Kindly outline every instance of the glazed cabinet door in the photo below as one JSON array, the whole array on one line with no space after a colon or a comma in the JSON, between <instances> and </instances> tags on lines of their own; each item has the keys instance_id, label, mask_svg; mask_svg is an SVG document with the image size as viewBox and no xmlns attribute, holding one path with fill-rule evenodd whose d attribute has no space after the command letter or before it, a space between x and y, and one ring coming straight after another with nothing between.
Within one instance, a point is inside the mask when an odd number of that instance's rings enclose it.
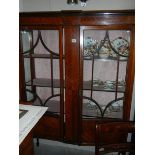
<instances>
[{"instance_id":1,"label":"glazed cabinet door","mask_svg":"<svg viewBox=\"0 0 155 155\"><path fill-rule=\"evenodd\" d=\"M36 106L44 106L48 107L46 114L40 121L37 127L34 132L35 136L38 137L50 139L54 139L58 140L63 139L64 121L64 84L65 78L64 73L65 59L63 51L63 29L59 26L55 27L47 26L25 26L27 27L22 26L20 29L20 77L21 81L20 92L20 100L29 102Z\"/></svg>"},{"instance_id":2,"label":"glazed cabinet door","mask_svg":"<svg viewBox=\"0 0 155 155\"><path fill-rule=\"evenodd\" d=\"M81 130L81 142L89 144L94 143L95 135L95 125L96 121L100 120L104 121L109 120L128 120L130 113L132 90L133 86L134 72L134 30L132 26L82 26L80 30L80 68L80 103L81 109L80 114Z\"/></svg>"}]
</instances>

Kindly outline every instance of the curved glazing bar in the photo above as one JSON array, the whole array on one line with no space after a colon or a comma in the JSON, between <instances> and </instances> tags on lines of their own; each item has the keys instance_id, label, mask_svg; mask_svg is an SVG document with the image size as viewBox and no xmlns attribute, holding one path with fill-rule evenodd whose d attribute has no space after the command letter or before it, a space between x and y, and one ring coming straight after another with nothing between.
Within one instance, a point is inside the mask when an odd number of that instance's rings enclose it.
<instances>
[{"instance_id":1,"label":"curved glazing bar","mask_svg":"<svg viewBox=\"0 0 155 155\"><path fill-rule=\"evenodd\" d=\"M108 32L107 30L103 40L101 40L100 44L96 51L98 54L99 56L99 52L101 49L105 44L107 40L108 36Z\"/></svg>"},{"instance_id":2,"label":"curved glazing bar","mask_svg":"<svg viewBox=\"0 0 155 155\"><path fill-rule=\"evenodd\" d=\"M40 40L45 49L51 54L57 56L58 56L60 55L50 50L46 45L43 40L41 33L41 31L39 31L39 34Z\"/></svg>"},{"instance_id":3,"label":"curved glazing bar","mask_svg":"<svg viewBox=\"0 0 155 155\"><path fill-rule=\"evenodd\" d=\"M95 105L95 107L96 105L99 110L101 118L102 117L103 117L102 109L100 105L93 99L89 97L85 96L83 96L83 99L86 99L93 102ZM83 115L81 116L93 117L95 116L86 115ZM84 104L84 103L83 102L83 104Z\"/></svg>"},{"instance_id":4,"label":"curved glazing bar","mask_svg":"<svg viewBox=\"0 0 155 155\"><path fill-rule=\"evenodd\" d=\"M117 102L121 100L123 101L124 99L124 97L120 97L122 98L119 98L108 103L104 109L102 113L104 118L104 115L105 117L106 112L110 106L111 106Z\"/></svg>"},{"instance_id":5,"label":"curved glazing bar","mask_svg":"<svg viewBox=\"0 0 155 155\"><path fill-rule=\"evenodd\" d=\"M54 100L49 100L57 97L60 97L60 94L56 94L54 95L53 95L49 97L45 100L44 105L45 107L49 107L48 108L47 112L51 114L54 114L59 115L60 113L60 101Z\"/></svg>"},{"instance_id":6,"label":"curved glazing bar","mask_svg":"<svg viewBox=\"0 0 155 155\"><path fill-rule=\"evenodd\" d=\"M38 44L39 42L40 37L39 36L39 31L38 34L37 39L35 43L29 50L23 51L22 55L23 53L23 55L28 54L30 54L35 48Z\"/></svg>"},{"instance_id":7,"label":"curved glazing bar","mask_svg":"<svg viewBox=\"0 0 155 155\"><path fill-rule=\"evenodd\" d=\"M106 30L104 35L104 39L102 40L98 39L100 40L93 39L92 36L87 36L84 40L84 51L83 56L86 58L92 58L92 56L95 56L97 58L111 59L118 60L115 58L119 58L117 57L122 56L118 59L121 61L122 60L127 61L127 59L122 59L121 57L126 58L130 57L129 56L129 41L121 36L122 35L116 36L111 40L110 41L109 33L113 33L113 32L113 31ZM128 37L130 41L130 38L128 33L129 32L125 33ZM115 33L118 31L116 30L114 33ZM115 55L116 53L116 57ZM124 34L124 31L123 32ZM95 39L95 36L94 37Z\"/></svg>"},{"instance_id":8,"label":"curved glazing bar","mask_svg":"<svg viewBox=\"0 0 155 155\"><path fill-rule=\"evenodd\" d=\"M53 95L47 98L43 105L45 106L49 100L55 97L61 96L59 95L61 94L57 94Z\"/></svg>"},{"instance_id":9,"label":"curved glazing bar","mask_svg":"<svg viewBox=\"0 0 155 155\"><path fill-rule=\"evenodd\" d=\"M41 99L40 98L37 94L32 91L28 89L26 89L26 93L27 92L31 93L34 97L35 98L29 101L33 101L33 102L37 100L38 99L39 100L39 104L37 105L44 106Z\"/></svg>"},{"instance_id":10,"label":"curved glazing bar","mask_svg":"<svg viewBox=\"0 0 155 155\"><path fill-rule=\"evenodd\" d=\"M107 40L111 49L119 56L124 57L129 57L129 51L128 54L122 54L117 50L116 49L112 44L110 40L109 33L109 31L107 31L106 34ZM123 46L120 45L120 51L122 47L122 50L124 48L126 48L122 45ZM119 39L120 39L121 41L122 37L119 37L114 40ZM123 50L129 50L129 46L127 46L126 49ZM123 39L125 43L126 41L127 43L127 40ZM118 41L118 46L120 43ZM118 47L118 49L119 49L119 48Z\"/></svg>"},{"instance_id":11,"label":"curved glazing bar","mask_svg":"<svg viewBox=\"0 0 155 155\"><path fill-rule=\"evenodd\" d=\"M29 54L34 50L37 45L38 45L39 41L40 40L44 48L51 54L57 56L58 56L60 55L50 50L44 42L42 36L41 32L42 31L38 30L38 34L37 39L35 43L32 47L31 49L30 47L30 49L23 52L22 54L25 55L25 54Z\"/></svg>"}]
</instances>

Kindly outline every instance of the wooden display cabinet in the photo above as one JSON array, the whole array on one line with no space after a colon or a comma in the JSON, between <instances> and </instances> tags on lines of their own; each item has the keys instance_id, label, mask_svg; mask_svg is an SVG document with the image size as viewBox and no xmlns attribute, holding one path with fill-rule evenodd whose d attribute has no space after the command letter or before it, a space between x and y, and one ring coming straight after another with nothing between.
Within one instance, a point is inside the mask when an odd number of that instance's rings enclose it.
<instances>
[{"instance_id":1,"label":"wooden display cabinet","mask_svg":"<svg viewBox=\"0 0 155 155\"><path fill-rule=\"evenodd\" d=\"M31 131L26 137L22 143L20 144L19 149L19 155L34 155L33 139L33 135Z\"/></svg>"},{"instance_id":2,"label":"wooden display cabinet","mask_svg":"<svg viewBox=\"0 0 155 155\"><path fill-rule=\"evenodd\" d=\"M35 130L35 137L55 140L82 145L94 145L95 135L95 125L97 120L98 121L129 120L130 114L134 76L134 10L125 11L79 11L41 12L34 12L20 13L20 72L20 101L33 101L33 105L48 106L49 108L45 115L40 121L38 126Z\"/></svg>"}]
</instances>

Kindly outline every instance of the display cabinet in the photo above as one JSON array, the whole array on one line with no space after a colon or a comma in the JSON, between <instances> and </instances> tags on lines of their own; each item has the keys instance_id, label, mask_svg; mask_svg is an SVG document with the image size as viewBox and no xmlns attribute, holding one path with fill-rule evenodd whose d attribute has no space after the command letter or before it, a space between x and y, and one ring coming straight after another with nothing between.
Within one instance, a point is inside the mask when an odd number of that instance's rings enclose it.
<instances>
[{"instance_id":1,"label":"display cabinet","mask_svg":"<svg viewBox=\"0 0 155 155\"><path fill-rule=\"evenodd\" d=\"M134 74L134 10L121 11L84 11L38 12L20 13L20 60L20 100L30 102L37 106L47 106L48 110L45 115L40 121L34 133L34 137L57 140L65 142L83 145L93 145L95 138L95 125L97 121L129 120L130 115Z\"/></svg>"}]
</instances>

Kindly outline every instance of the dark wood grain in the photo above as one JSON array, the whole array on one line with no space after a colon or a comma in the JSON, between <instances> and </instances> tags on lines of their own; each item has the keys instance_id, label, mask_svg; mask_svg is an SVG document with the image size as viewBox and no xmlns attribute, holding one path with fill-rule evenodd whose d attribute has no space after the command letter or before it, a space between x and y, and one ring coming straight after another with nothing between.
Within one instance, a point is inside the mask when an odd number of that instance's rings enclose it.
<instances>
[{"instance_id":1,"label":"dark wood grain","mask_svg":"<svg viewBox=\"0 0 155 155\"><path fill-rule=\"evenodd\" d=\"M124 120L129 120L130 118L131 103L132 101L132 95L136 95L134 94L132 94L134 88L133 86L134 82L135 68L135 30L134 26L132 26L130 27L131 35L131 44L130 53L130 57L127 67L126 80L126 84L125 99L124 114L123 113L124 117Z\"/></svg>"},{"instance_id":2,"label":"dark wood grain","mask_svg":"<svg viewBox=\"0 0 155 155\"><path fill-rule=\"evenodd\" d=\"M114 122L110 122L98 123L96 125L96 133L95 140L96 138L95 145L95 155L98 155L102 153L116 152L120 152L124 154L127 152L130 152L134 154L135 148L135 143L134 139L132 142L132 139L128 140L127 139L129 133L133 135L135 134L135 126L134 122L130 121L119 121Z\"/></svg>"},{"instance_id":3,"label":"dark wood grain","mask_svg":"<svg viewBox=\"0 0 155 155\"><path fill-rule=\"evenodd\" d=\"M20 144L19 149L19 155L34 155L33 139L33 135L31 131L26 137L22 143Z\"/></svg>"},{"instance_id":4,"label":"dark wood grain","mask_svg":"<svg viewBox=\"0 0 155 155\"><path fill-rule=\"evenodd\" d=\"M82 120L82 132L81 137L82 145L94 145L95 141L95 131L96 119L87 119L89 120L85 119L87 120Z\"/></svg>"},{"instance_id":5,"label":"dark wood grain","mask_svg":"<svg viewBox=\"0 0 155 155\"><path fill-rule=\"evenodd\" d=\"M115 24L113 25L128 24L134 24L134 10L125 10L117 11L119 10L114 10L112 11L108 10L106 11L73 11L51 12L40 12L20 13L20 21L21 25L45 25L110 25Z\"/></svg>"},{"instance_id":6,"label":"dark wood grain","mask_svg":"<svg viewBox=\"0 0 155 155\"><path fill-rule=\"evenodd\" d=\"M79 111L78 113L79 105L78 101L79 79L79 66L78 68L79 60L79 27L66 26L65 29L64 35L65 37L65 58L66 56L65 63L65 70L66 76L65 74L66 82L66 124L66 129L70 129L68 130L66 130L66 139L73 142L77 141L78 132L79 122L78 124L78 119ZM76 39L76 43L72 43L72 39Z\"/></svg>"},{"instance_id":7,"label":"dark wood grain","mask_svg":"<svg viewBox=\"0 0 155 155\"><path fill-rule=\"evenodd\" d=\"M45 114L47 115L45 115L41 118L37 124L37 125L34 129L34 133L33 131L34 137L41 138L56 140L61 140L60 133L60 118L55 116L54 118L54 116L50 117L52 116Z\"/></svg>"}]
</instances>

